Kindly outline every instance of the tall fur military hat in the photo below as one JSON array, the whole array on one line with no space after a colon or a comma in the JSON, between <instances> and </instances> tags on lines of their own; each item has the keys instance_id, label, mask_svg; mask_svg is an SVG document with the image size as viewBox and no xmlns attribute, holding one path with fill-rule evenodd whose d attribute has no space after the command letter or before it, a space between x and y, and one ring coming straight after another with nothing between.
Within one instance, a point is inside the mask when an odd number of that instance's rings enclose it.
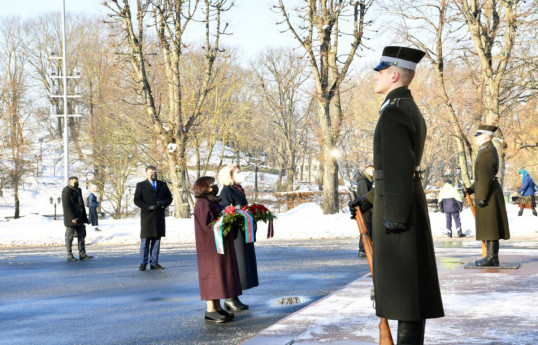
<instances>
[{"instance_id":1,"label":"tall fur military hat","mask_svg":"<svg viewBox=\"0 0 538 345\"><path fill-rule=\"evenodd\" d=\"M479 125L477 131L474 135L474 136L478 136L482 134L487 134L493 136L495 131L499 128L493 125Z\"/></svg>"},{"instance_id":2,"label":"tall fur military hat","mask_svg":"<svg viewBox=\"0 0 538 345\"><path fill-rule=\"evenodd\" d=\"M416 67L419 62L424 56L426 52L412 48L396 46L388 46L384 48L380 62L375 68L373 69L377 71L385 69L391 66L395 66L410 70L415 71Z\"/></svg>"}]
</instances>

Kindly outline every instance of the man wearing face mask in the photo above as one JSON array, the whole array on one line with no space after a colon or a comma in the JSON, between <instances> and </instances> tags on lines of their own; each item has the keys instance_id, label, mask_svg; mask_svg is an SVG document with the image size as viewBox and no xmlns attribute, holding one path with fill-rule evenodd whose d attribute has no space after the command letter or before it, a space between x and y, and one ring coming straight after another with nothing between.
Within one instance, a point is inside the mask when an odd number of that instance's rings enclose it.
<instances>
[{"instance_id":1,"label":"man wearing face mask","mask_svg":"<svg viewBox=\"0 0 538 345\"><path fill-rule=\"evenodd\" d=\"M173 198L166 182L157 179L157 168L149 165L146 169L146 180L137 183L134 198L134 202L141 210L141 245L140 249L142 261L139 267L140 272L145 270L149 261L151 270L160 270L165 269L158 262L161 238L165 236L165 208L169 206L172 202Z\"/></svg>"},{"instance_id":2,"label":"man wearing face mask","mask_svg":"<svg viewBox=\"0 0 538 345\"><path fill-rule=\"evenodd\" d=\"M69 179L69 185L65 187L62 192L62 204L64 216L64 224L66 227L65 237L67 253L67 261L77 261L72 252L72 243L75 232L77 234L79 255L79 260L87 260L92 258L92 256L87 255L85 249L85 238L86 236L85 223L89 223L83 201L81 189L79 188L78 177L72 175Z\"/></svg>"}]
</instances>

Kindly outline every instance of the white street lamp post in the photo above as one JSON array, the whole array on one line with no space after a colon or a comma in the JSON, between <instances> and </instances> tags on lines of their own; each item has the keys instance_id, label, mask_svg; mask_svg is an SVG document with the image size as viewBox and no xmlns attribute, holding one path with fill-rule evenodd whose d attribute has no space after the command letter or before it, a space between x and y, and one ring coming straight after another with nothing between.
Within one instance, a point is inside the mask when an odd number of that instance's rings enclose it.
<instances>
[{"instance_id":1,"label":"white street lamp post","mask_svg":"<svg viewBox=\"0 0 538 345\"><path fill-rule=\"evenodd\" d=\"M54 59L62 59L62 73L57 73L56 69L51 66L50 71L50 76L52 80L62 78L63 82L63 96L56 95L57 91L56 85L52 84L50 98L63 98L63 115L59 115L57 114L55 105L51 105L51 116L62 116L64 120L64 182L67 186L69 177L69 142L68 119L70 117L80 117L81 115L77 113L75 114L68 114L68 98L80 97L80 87L76 86L76 95L68 95L67 80L69 78L80 78L80 72L76 67L74 76L67 76L66 45L65 11L65 0L62 0L62 57L57 57L55 53L51 53L49 58Z\"/></svg>"}]
</instances>

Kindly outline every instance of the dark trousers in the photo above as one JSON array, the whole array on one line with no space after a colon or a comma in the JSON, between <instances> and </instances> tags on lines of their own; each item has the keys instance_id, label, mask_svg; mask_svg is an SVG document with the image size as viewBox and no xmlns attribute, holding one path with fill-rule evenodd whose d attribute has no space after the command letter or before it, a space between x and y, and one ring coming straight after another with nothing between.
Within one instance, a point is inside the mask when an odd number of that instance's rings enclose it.
<instances>
[{"instance_id":1,"label":"dark trousers","mask_svg":"<svg viewBox=\"0 0 538 345\"><path fill-rule=\"evenodd\" d=\"M372 223L369 223L367 222L365 223L368 230L368 235L369 233L370 240L372 240ZM359 240L359 252L365 252L364 246L362 240Z\"/></svg>"},{"instance_id":2,"label":"dark trousers","mask_svg":"<svg viewBox=\"0 0 538 345\"><path fill-rule=\"evenodd\" d=\"M141 264L145 265L148 264L148 255L149 257L149 264L152 266L158 263L158 260L160 248L160 243L161 237L156 237L154 238L141 238L141 242L140 251L142 259Z\"/></svg>"},{"instance_id":3,"label":"dark trousers","mask_svg":"<svg viewBox=\"0 0 538 345\"><path fill-rule=\"evenodd\" d=\"M89 207L89 221L90 221L92 226L97 226L98 224L98 216L97 212L96 207Z\"/></svg>"},{"instance_id":4,"label":"dark trousers","mask_svg":"<svg viewBox=\"0 0 538 345\"><path fill-rule=\"evenodd\" d=\"M460 218L459 212L447 212L445 213L446 217L446 228L449 230L453 229L452 228L452 218L454 218L455 225L457 230L461 229Z\"/></svg>"},{"instance_id":5,"label":"dark trousers","mask_svg":"<svg viewBox=\"0 0 538 345\"><path fill-rule=\"evenodd\" d=\"M68 255L72 255L72 244L75 233L77 234L78 244L79 255L82 256L86 255L85 248L85 240L86 234L85 225L73 227L66 227L65 239L67 252Z\"/></svg>"}]
</instances>

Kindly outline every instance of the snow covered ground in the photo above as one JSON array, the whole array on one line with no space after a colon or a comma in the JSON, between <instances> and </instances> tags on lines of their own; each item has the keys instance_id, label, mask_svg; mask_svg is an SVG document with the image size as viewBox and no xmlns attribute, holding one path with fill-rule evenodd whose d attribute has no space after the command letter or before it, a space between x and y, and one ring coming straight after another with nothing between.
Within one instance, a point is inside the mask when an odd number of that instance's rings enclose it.
<instances>
[{"instance_id":1,"label":"snow covered ground","mask_svg":"<svg viewBox=\"0 0 538 345\"><path fill-rule=\"evenodd\" d=\"M316 203L306 203L278 216L274 223L275 235L274 239L266 239L266 225L261 222L258 226L257 242L284 240L312 240L332 238L358 238L358 229L356 223L349 218L349 213L343 213L332 215L323 215L321 208ZM30 215L19 219L0 222L0 246L33 246L64 245L64 228L62 220L56 220L38 215ZM87 226L87 242L98 245L139 244L140 218L132 218L119 220L107 219L100 221L99 228L101 232L93 231L93 227ZM517 216L517 207L513 205L507 205L508 214L512 240L519 241L534 241L538 239L538 217L533 217L529 210L521 217ZM164 243L194 243L194 224L193 219L178 219L171 217L167 217L167 233ZM465 209L461 216L464 231L471 237L463 240L463 245L475 246L476 242L474 238L474 220L470 209ZM434 240L448 239L443 234L445 226L445 215L439 212L430 214Z\"/></svg>"}]
</instances>

